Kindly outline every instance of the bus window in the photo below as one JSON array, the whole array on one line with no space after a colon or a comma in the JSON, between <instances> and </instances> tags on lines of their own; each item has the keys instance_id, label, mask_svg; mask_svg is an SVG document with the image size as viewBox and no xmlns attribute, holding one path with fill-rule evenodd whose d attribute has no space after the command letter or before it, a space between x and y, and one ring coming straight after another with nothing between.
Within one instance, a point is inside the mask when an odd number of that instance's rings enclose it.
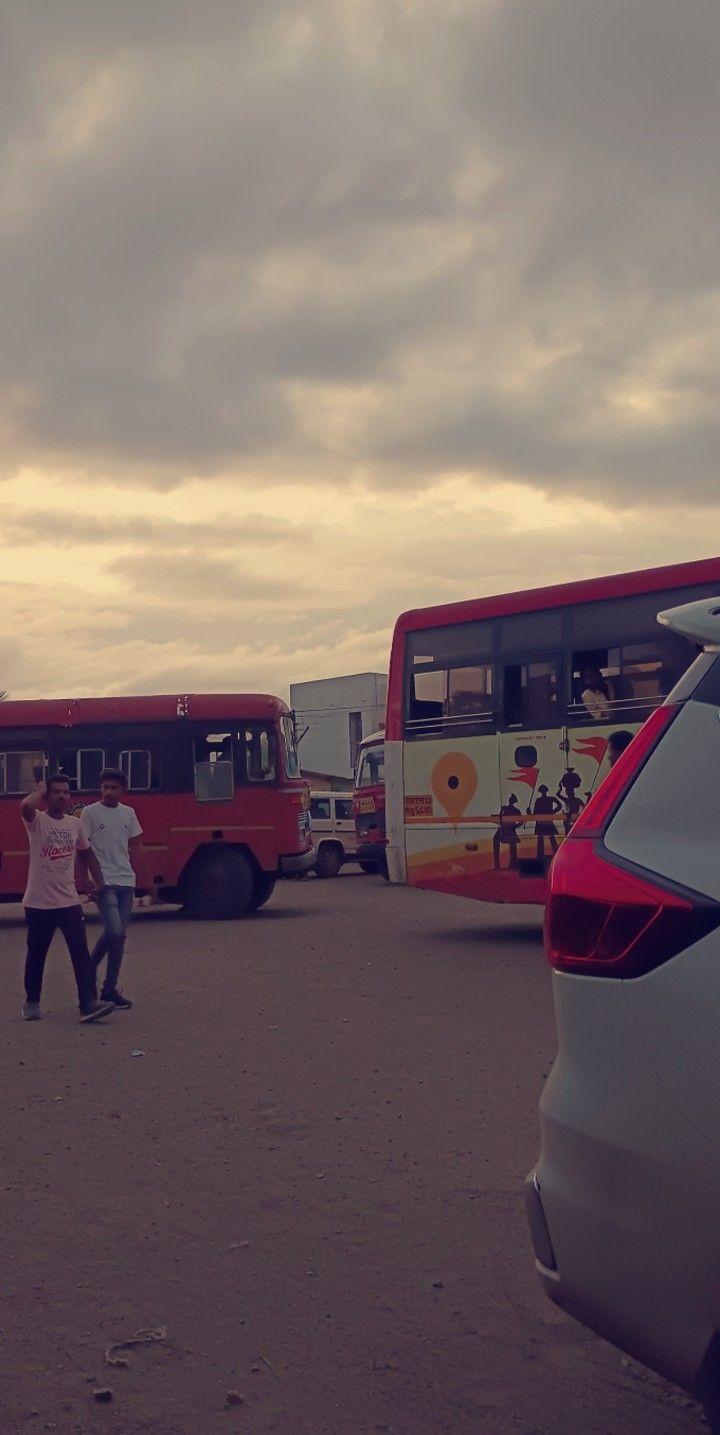
<instances>
[{"instance_id":1,"label":"bus window","mask_svg":"<svg viewBox=\"0 0 720 1435\"><path fill-rule=\"evenodd\" d=\"M561 714L558 703L558 679L557 664L555 660L549 660L507 665L504 670L504 719L506 728L522 728L537 729L558 727L561 722Z\"/></svg>"},{"instance_id":2,"label":"bus window","mask_svg":"<svg viewBox=\"0 0 720 1435\"><path fill-rule=\"evenodd\" d=\"M527 613L503 615L498 627L499 651L507 658L514 654L528 656L534 652L559 651L563 645L563 611L556 609L537 610Z\"/></svg>"},{"instance_id":3,"label":"bus window","mask_svg":"<svg viewBox=\"0 0 720 1435\"><path fill-rule=\"evenodd\" d=\"M407 738L449 735L471 735L492 730L494 719L492 651L493 645L493 624L484 622L472 622L408 634L408 668L406 734Z\"/></svg>"},{"instance_id":4,"label":"bus window","mask_svg":"<svg viewBox=\"0 0 720 1435\"><path fill-rule=\"evenodd\" d=\"M79 748L60 751L57 772L67 778L71 792L97 792L100 785L100 773L106 765L105 750L98 748Z\"/></svg>"},{"instance_id":5,"label":"bus window","mask_svg":"<svg viewBox=\"0 0 720 1435\"><path fill-rule=\"evenodd\" d=\"M126 777L129 791L149 791L155 784L152 779L152 762L150 752L146 749L138 750L124 750L119 753L119 765Z\"/></svg>"},{"instance_id":6,"label":"bus window","mask_svg":"<svg viewBox=\"0 0 720 1435\"><path fill-rule=\"evenodd\" d=\"M47 766L47 757L44 752L34 751L0 753L0 795L25 795L33 790L46 774Z\"/></svg>"},{"instance_id":7,"label":"bus window","mask_svg":"<svg viewBox=\"0 0 720 1435\"><path fill-rule=\"evenodd\" d=\"M447 713L449 717L472 716L484 721L493 716L493 669L489 663L475 667L451 669L448 673Z\"/></svg>"},{"instance_id":8,"label":"bus window","mask_svg":"<svg viewBox=\"0 0 720 1435\"><path fill-rule=\"evenodd\" d=\"M584 650L572 654L572 690L569 716L574 722L632 720L642 721L653 707L658 706L670 692L686 666L688 655L685 650L669 645L663 633L644 642L626 643L603 649Z\"/></svg>"},{"instance_id":9,"label":"bus window","mask_svg":"<svg viewBox=\"0 0 720 1435\"><path fill-rule=\"evenodd\" d=\"M246 728L244 735L245 757L245 777L249 783L262 783L276 781L276 744L274 727L257 724Z\"/></svg>"},{"instance_id":10,"label":"bus window","mask_svg":"<svg viewBox=\"0 0 720 1435\"><path fill-rule=\"evenodd\" d=\"M411 736L414 731L420 730L425 734L442 718L444 710L446 676L443 671L416 671L411 678L407 724L407 735Z\"/></svg>"},{"instance_id":11,"label":"bus window","mask_svg":"<svg viewBox=\"0 0 720 1435\"><path fill-rule=\"evenodd\" d=\"M105 752L98 748L79 749L78 756L78 790L86 792L96 792L100 785L100 774L105 766Z\"/></svg>"},{"instance_id":12,"label":"bus window","mask_svg":"<svg viewBox=\"0 0 720 1435\"><path fill-rule=\"evenodd\" d=\"M211 733L195 738L194 753L195 792L197 800L201 802L226 801L232 800L234 793L234 783L232 737L230 733Z\"/></svg>"},{"instance_id":13,"label":"bus window","mask_svg":"<svg viewBox=\"0 0 720 1435\"><path fill-rule=\"evenodd\" d=\"M460 735L470 735L478 731L486 732L492 728L494 716L493 695L493 669L491 663L481 663L473 666L445 666L416 671L412 677L407 727L407 736L449 735L454 732Z\"/></svg>"},{"instance_id":14,"label":"bus window","mask_svg":"<svg viewBox=\"0 0 720 1435\"><path fill-rule=\"evenodd\" d=\"M658 650L660 645L653 641L645 643L633 643L610 649L606 672L613 699L613 713L616 717L621 712L631 713L636 710L643 713L647 710L660 704L674 684L672 677L666 674L662 655Z\"/></svg>"}]
</instances>

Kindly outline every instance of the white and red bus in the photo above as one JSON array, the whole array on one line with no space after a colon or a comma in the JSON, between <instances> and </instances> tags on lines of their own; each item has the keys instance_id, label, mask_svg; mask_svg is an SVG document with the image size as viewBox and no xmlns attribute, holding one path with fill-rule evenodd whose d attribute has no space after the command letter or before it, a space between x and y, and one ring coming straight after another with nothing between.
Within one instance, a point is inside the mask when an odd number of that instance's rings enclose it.
<instances>
[{"instance_id":1,"label":"white and red bus","mask_svg":"<svg viewBox=\"0 0 720 1435\"><path fill-rule=\"evenodd\" d=\"M363 871L369 873L378 872L387 877L386 851L384 763L384 732L380 731L369 736L360 744L353 794L353 811L355 824L356 858Z\"/></svg>"},{"instance_id":2,"label":"white and red bus","mask_svg":"<svg viewBox=\"0 0 720 1435\"><path fill-rule=\"evenodd\" d=\"M270 899L277 878L311 869L314 859L310 828L308 787L300 772L292 714L279 698L261 695L200 695L4 701L0 705L0 902L19 901L24 889L27 869L27 844L19 813L19 800L47 773L66 774L74 799L74 811L97 799L100 773L105 766L121 767L128 779L128 801L138 812L156 884L165 900L180 902L193 916L230 919L258 909Z\"/></svg>"},{"instance_id":3,"label":"white and red bus","mask_svg":"<svg viewBox=\"0 0 720 1435\"><path fill-rule=\"evenodd\" d=\"M609 766L608 741L613 733L634 733L655 706L661 703L694 655L687 641L656 623L657 612L692 600L720 594L720 557L700 561L407 612L397 621L392 648L385 741L387 856L390 880L495 902L545 902L548 863Z\"/></svg>"}]
</instances>

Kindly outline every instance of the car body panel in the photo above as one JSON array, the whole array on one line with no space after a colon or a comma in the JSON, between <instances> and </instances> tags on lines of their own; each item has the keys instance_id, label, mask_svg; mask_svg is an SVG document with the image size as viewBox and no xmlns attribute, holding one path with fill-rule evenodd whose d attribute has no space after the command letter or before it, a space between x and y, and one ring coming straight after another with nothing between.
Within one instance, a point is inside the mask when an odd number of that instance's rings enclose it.
<instances>
[{"instance_id":1,"label":"car body panel","mask_svg":"<svg viewBox=\"0 0 720 1435\"><path fill-rule=\"evenodd\" d=\"M720 1200L720 1154L669 1101L639 1033L625 983L555 973L554 990L560 1050L541 1100L541 1158L535 1171L557 1264L557 1274L539 1271L551 1299L620 1347L691 1390L711 1335L720 1325L720 1248L716 1214Z\"/></svg>"}]
</instances>

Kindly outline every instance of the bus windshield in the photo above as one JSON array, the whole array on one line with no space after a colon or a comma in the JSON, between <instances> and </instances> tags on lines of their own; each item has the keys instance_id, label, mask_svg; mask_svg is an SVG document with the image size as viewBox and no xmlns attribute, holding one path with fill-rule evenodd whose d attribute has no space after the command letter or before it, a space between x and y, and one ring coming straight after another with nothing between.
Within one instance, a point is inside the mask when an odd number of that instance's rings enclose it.
<instances>
[{"instance_id":1,"label":"bus windshield","mask_svg":"<svg viewBox=\"0 0 720 1435\"><path fill-rule=\"evenodd\" d=\"M294 719L289 715L284 715L280 721L280 727L282 739L285 774L288 778L298 778L300 774L300 763L296 740Z\"/></svg>"},{"instance_id":2,"label":"bus windshield","mask_svg":"<svg viewBox=\"0 0 720 1435\"><path fill-rule=\"evenodd\" d=\"M361 789L383 785L385 780L384 745L380 744L375 747L368 748L362 754L356 782L356 789Z\"/></svg>"}]
</instances>

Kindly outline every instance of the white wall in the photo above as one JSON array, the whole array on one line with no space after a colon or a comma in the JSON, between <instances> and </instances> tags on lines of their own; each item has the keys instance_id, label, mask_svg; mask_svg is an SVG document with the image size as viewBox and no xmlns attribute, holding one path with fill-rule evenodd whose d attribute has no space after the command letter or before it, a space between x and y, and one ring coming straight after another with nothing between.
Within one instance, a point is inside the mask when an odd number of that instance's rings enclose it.
<instances>
[{"instance_id":1,"label":"white wall","mask_svg":"<svg viewBox=\"0 0 720 1435\"><path fill-rule=\"evenodd\" d=\"M300 744L300 756L303 770L325 773L348 778L353 776L350 748L350 712L359 712L362 716L362 736L366 737L384 725L387 688L387 675L366 673L292 684L290 688L290 704L296 713L298 734L308 729Z\"/></svg>"}]
</instances>

